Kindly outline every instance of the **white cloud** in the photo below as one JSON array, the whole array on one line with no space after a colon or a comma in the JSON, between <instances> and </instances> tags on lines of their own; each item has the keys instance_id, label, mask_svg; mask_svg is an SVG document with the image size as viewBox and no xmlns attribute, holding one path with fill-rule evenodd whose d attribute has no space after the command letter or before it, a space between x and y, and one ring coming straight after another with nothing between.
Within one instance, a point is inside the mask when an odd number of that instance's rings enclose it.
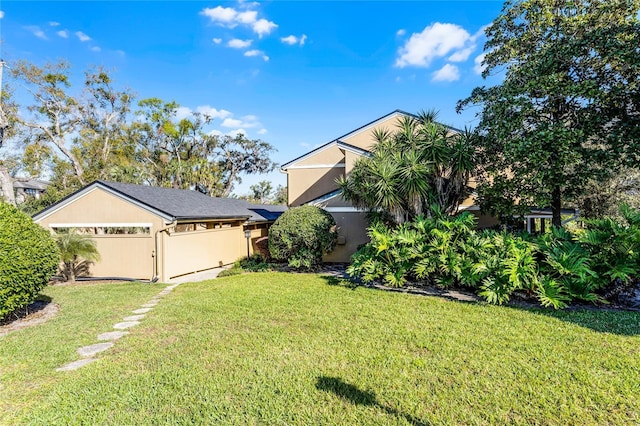
<instances>
[{"instance_id":1,"label":"white cloud","mask_svg":"<svg viewBox=\"0 0 640 426\"><path fill-rule=\"evenodd\" d=\"M249 50L244 53L244 56L250 57L261 56L264 61L269 61L269 57L266 55L265 55L263 51L257 50Z\"/></svg>"},{"instance_id":2,"label":"white cloud","mask_svg":"<svg viewBox=\"0 0 640 426\"><path fill-rule=\"evenodd\" d=\"M208 115L210 117L215 119L218 118L223 119L229 117L233 115L232 113L226 110L222 109L218 110L208 105L197 106L196 111L202 114Z\"/></svg>"},{"instance_id":3,"label":"white cloud","mask_svg":"<svg viewBox=\"0 0 640 426\"><path fill-rule=\"evenodd\" d=\"M242 120L230 118L225 118L221 125L221 126L230 128L237 127L235 128L242 126L243 123Z\"/></svg>"},{"instance_id":4,"label":"white cloud","mask_svg":"<svg viewBox=\"0 0 640 426\"><path fill-rule=\"evenodd\" d=\"M50 26L55 27L59 26L60 24L59 22L51 21L49 23Z\"/></svg>"},{"instance_id":5,"label":"white cloud","mask_svg":"<svg viewBox=\"0 0 640 426\"><path fill-rule=\"evenodd\" d=\"M0 9L0 19L3 19L5 15L4 11L1 11Z\"/></svg>"},{"instance_id":6,"label":"white cloud","mask_svg":"<svg viewBox=\"0 0 640 426\"><path fill-rule=\"evenodd\" d=\"M67 30L61 30L56 32L56 34L60 37L64 38L68 38L69 34Z\"/></svg>"},{"instance_id":7,"label":"white cloud","mask_svg":"<svg viewBox=\"0 0 640 426\"><path fill-rule=\"evenodd\" d=\"M252 128L259 127L260 123L257 121L257 117L253 116L245 116L242 120L238 119L230 118L225 118L221 125L222 127L233 128Z\"/></svg>"},{"instance_id":8,"label":"white cloud","mask_svg":"<svg viewBox=\"0 0 640 426\"><path fill-rule=\"evenodd\" d=\"M76 31L75 34L81 42L86 42L91 40L91 37L80 31Z\"/></svg>"},{"instance_id":9,"label":"white cloud","mask_svg":"<svg viewBox=\"0 0 640 426\"><path fill-rule=\"evenodd\" d=\"M237 19L240 23L247 24L252 24L256 22L257 20L257 11L244 11L246 12L241 12L237 14Z\"/></svg>"},{"instance_id":10,"label":"white cloud","mask_svg":"<svg viewBox=\"0 0 640 426\"><path fill-rule=\"evenodd\" d=\"M476 48L475 44L473 45L453 53L451 56L449 56L448 60L454 62L461 62L466 61Z\"/></svg>"},{"instance_id":11,"label":"white cloud","mask_svg":"<svg viewBox=\"0 0 640 426\"><path fill-rule=\"evenodd\" d=\"M244 48L248 47L252 44L252 40L251 40L231 39L227 44L228 47L241 49Z\"/></svg>"},{"instance_id":12,"label":"white cloud","mask_svg":"<svg viewBox=\"0 0 640 426\"><path fill-rule=\"evenodd\" d=\"M268 133L267 129L264 128L260 129L257 133L257 134L262 135L266 134L267 133Z\"/></svg>"},{"instance_id":13,"label":"white cloud","mask_svg":"<svg viewBox=\"0 0 640 426\"><path fill-rule=\"evenodd\" d=\"M239 11L231 7L226 7L218 6L214 8L206 8L201 11L200 14L209 18L212 23L230 28L233 28L239 25L249 26L260 38L272 32L278 25L263 18L258 19L258 11L252 10ZM241 4L241 6L248 7L256 7L260 4Z\"/></svg>"},{"instance_id":14,"label":"white cloud","mask_svg":"<svg viewBox=\"0 0 640 426\"><path fill-rule=\"evenodd\" d=\"M221 38L213 38L213 42L216 44L221 44L222 40Z\"/></svg>"},{"instance_id":15,"label":"white cloud","mask_svg":"<svg viewBox=\"0 0 640 426\"><path fill-rule=\"evenodd\" d=\"M233 24L237 14L236 10L232 8L223 8L222 6L218 6L214 8L207 8L203 9L200 13L205 16L209 17L212 21L216 23Z\"/></svg>"},{"instance_id":16,"label":"white cloud","mask_svg":"<svg viewBox=\"0 0 640 426\"><path fill-rule=\"evenodd\" d=\"M311 144L306 142L302 142L298 144L301 146L307 148L311 147Z\"/></svg>"},{"instance_id":17,"label":"white cloud","mask_svg":"<svg viewBox=\"0 0 640 426\"><path fill-rule=\"evenodd\" d=\"M119 55L123 57L126 55L125 51L121 50L116 50L115 52Z\"/></svg>"},{"instance_id":18,"label":"white cloud","mask_svg":"<svg viewBox=\"0 0 640 426\"><path fill-rule=\"evenodd\" d=\"M234 137L238 136L240 134L247 135L247 133L244 129L240 128L239 129L235 129L228 132L225 135L229 136Z\"/></svg>"},{"instance_id":19,"label":"white cloud","mask_svg":"<svg viewBox=\"0 0 640 426\"><path fill-rule=\"evenodd\" d=\"M43 30L38 26L25 26L24 28L29 31L36 37L46 40L48 38L47 37Z\"/></svg>"},{"instance_id":20,"label":"white cloud","mask_svg":"<svg viewBox=\"0 0 640 426\"><path fill-rule=\"evenodd\" d=\"M298 44L302 47L304 45L307 38L307 37L304 33L301 37L297 37L293 35L288 35L290 36L280 38L281 42L282 42L289 45L293 45Z\"/></svg>"},{"instance_id":21,"label":"white cloud","mask_svg":"<svg viewBox=\"0 0 640 426\"><path fill-rule=\"evenodd\" d=\"M253 31L260 37L267 35L274 29L278 27L278 25L271 21L265 19L261 19L252 24Z\"/></svg>"},{"instance_id":22,"label":"white cloud","mask_svg":"<svg viewBox=\"0 0 640 426\"><path fill-rule=\"evenodd\" d=\"M448 82L457 81L460 77L460 73L458 67L451 64L447 64L437 71L433 73L432 81Z\"/></svg>"},{"instance_id":23,"label":"white cloud","mask_svg":"<svg viewBox=\"0 0 640 426\"><path fill-rule=\"evenodd\" d=\"M485 37L485 31L490 25L483 25L477 32L472 35L469 39L466 47L453 53L448 59L449 61L456 62L461 62L466 61L475 50L476 50L478 42L480 39Z\"/></svg>"},{"instance_id":24,"label":"white cloud","mask_svg":"<svg viewBox=\"0 0 640 426\"><path fill-rule=\"evenodd\" d=\"M486 56L486 53L483 53L479 55L474 59L474 72L477 74L482 74L486 68L486 66L482 64Z\"/></svg>"},{"instance_id":25,"label":"white cloud","mask_svg":"<svg viewBox=\"0 0 640 426\"><path fill-rule=\"evenodd\" d=\"M96 52L101 52L101 48L97 46L92 46L90 49L91 51Z\"/></svg>"},{"instance_id":26,"label":"white cloud","mask_svg":"<svg viewBox=\"0 0 640 426\"><path fill-rule=\"evenodd\" d=\"M179 120L182 120L187 118L191 116L192 115L192 111L189 107L179 106L175 111L176 118Z\"/></svg>"},{"instance_id":27,"label":"white cloud","mask_svg":"<svg viewBox=\"0 0 640 426\"><path fill-rule=\"evenodd\" d=\"M215 129L208 132L208 135L213 136L222 136L223 134L224 133L219 130Z\"/></svg>"},{"instance_id":28,"label":"white cloud","mask_svg":"<svg viewBox=\"0 0 640 426\"><path fill-rule=\"evenodd\" d=\"M404 29L399 29L396 33L397 36L404 36L406 34L406 30Z\"/></svg>"},{"instance_id":29,"label":"white cloud","mask_svg":"<svg viewBox=\"0 0 640 426\"><path fill-rule=\"evenodd\" d=\"M396 61L395 66L402 68L407 66L428 67L435 58L443 57L454 51L464 48L472 36L465 29L455 24L443 23L438 22L426 27L421 33L413 33L404 46L400 48L398 52L399 56Z\"/></svg>"}]
</instances>

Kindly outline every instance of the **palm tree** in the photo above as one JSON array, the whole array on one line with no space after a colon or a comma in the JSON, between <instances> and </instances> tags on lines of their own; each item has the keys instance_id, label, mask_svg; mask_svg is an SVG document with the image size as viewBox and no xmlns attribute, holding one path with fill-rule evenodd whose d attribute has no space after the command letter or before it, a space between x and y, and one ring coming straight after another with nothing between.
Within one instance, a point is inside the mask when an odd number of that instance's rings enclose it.
<instances>
[{"instance_id":1,"label":"palm tree","mask_svg":"<svg viewBox=\"0 0 640 426\"><path fill-rule=\"evenodd\" d=\"M90 264L100 259L100 256L98 251L96 242L88 235L79 234L74 228L66 232L55 235L55 239L61 253L61 259L63 263L61 272L65 281L75 282L76 276L87 274Z\"/></svg>"},{"instance_id":2,"label":"palm tree","mask_svg":"<svg viewBox=\"0 0 640 426\"><path fill-rule=\"evenodd\" d=\"M349 176L338 180L338 184L343 192L343 197L358 207L372 209L381 209L391 214L399 224L425 213L431 215L431 205L435 205L446 214L455 214L460 204L468 194L468 183L474 168L473 158L474 154L473 136L470 131L456 132L446 126L436 122L437 111L420 112L417 117L404 117L399 120L395 131L381 130L373 132L377 143L372 147L371 157L360 159L355 165Z\"/></svg>"}]
</instances>

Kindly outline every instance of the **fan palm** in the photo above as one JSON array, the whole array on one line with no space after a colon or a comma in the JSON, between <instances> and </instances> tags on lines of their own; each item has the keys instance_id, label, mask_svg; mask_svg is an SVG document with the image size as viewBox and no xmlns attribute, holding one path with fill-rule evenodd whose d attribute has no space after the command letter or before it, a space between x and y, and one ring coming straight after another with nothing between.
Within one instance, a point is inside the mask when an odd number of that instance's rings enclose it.
<instances>
[{"instance_id":1,"label":"fan palm","mask_svg":"<svg viewBox=\"0 0 640 426\"><path fill-rule=\"evenodd\" d=\"M96 242L88 235L79 234L76 230L73 229L68 232L57 234L55 238L57 244L60 250L61 258L63 264L61 272L65 281L75 282L76 276L88 273L88 268L91 263L100 259L100 256L97 247Z\"/></svg>"}]
</instances>

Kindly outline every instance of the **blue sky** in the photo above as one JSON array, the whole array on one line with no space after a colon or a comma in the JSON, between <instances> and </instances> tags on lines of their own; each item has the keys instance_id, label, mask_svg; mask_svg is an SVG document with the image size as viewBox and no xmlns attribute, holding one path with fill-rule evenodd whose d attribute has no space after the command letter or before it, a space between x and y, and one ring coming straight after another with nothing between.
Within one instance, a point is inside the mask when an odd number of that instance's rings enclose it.
<instances>
[{"instance_id":1,"label":"blue sky","mask_svg":"<svg viewBox=\"0 0 640 426\"><path fill-rule=\"evenodd\" d=\"M131 87L139 98L158 97L167 101L174 100L182 106L181 114L199 110L216 117L212 130L222 133L243 131L249 137L263 139L277 148L272 160L282 164L314 148L396 109L416 112L422 109L440 110L440 121L458 128L475 125L474 111L455 114L455 103L484 82L479 74L484 41L483 28L499 14L503 3L495 1L326 2L322 1L221 2L179 1L68 1L3 1L0 5L0 56L8 62L24 58L40 65L63 58L71 64L78 77L90 66L100 65L111 71L117 85ZM249 185L265 178L279 185L286 183L285 175L276 172L266 176L248 177L233 191L237 194L247 193Z\"/></svg>"}]
</instances>

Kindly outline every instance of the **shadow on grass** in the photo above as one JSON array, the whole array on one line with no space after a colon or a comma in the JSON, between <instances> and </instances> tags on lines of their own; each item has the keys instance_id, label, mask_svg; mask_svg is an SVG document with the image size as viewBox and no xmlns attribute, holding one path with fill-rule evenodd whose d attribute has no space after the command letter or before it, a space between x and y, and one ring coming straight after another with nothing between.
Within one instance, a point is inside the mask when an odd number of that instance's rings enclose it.
<instances>
[{"instance_id":1,"label":"shadow on grass","mask_svg":"<svg viewBox=\"0 0 640 426\"><path fill-rule=\"evenodd\" d=\"M327 284L331 286L337 286L351 289L355 289L361 285L356 282L352 281L348 279L330 275L321 275L321 278L326 281Z\"/></svg>"},{"instance_id":2,"label":"shadow on grass","mask_svg":"<svg viewBox=\"0 0 640 426\"><path fill-rule=\"evenodd\" d=\"M23 319L40 311L47 307L52 301L51 297L43 294L38 294L33 302L26 306L18 309L8 314L4 318L0 318L0 326L7 325L17 320Z\"/></svg>"},{"instance_id":3,"label":"shadow on grass","mask_svg":"<svg viewBox=\"0 0 640 426\"><path fill-rule=\"evenodd\" d=\"M599 332L628 336L633 336L640 335L640 312L606 309L582 307L573 307L562 310L513 306L507 306L505 307L525 311L537 315L541 315L553 318L570 323Z\"/></svg>"},{"instance_id":4,"label":"shadow on grass","mask_svg":"<svg viewBox=\"0 0 640 426\"><path fill-rule=\"evenodd\" d=\"M321 376L317 378L316 389L333 393L337 396L355 405L360 405L376 407L380 408L389 414L396 417L401 417L411 424L417 426L426 426L430 424L417 419L409 414L401 412L393 408L384 405L379 402L373 392L364 391L353 385L345 382L340 378Z\"/></svg>"}]
</instances>

